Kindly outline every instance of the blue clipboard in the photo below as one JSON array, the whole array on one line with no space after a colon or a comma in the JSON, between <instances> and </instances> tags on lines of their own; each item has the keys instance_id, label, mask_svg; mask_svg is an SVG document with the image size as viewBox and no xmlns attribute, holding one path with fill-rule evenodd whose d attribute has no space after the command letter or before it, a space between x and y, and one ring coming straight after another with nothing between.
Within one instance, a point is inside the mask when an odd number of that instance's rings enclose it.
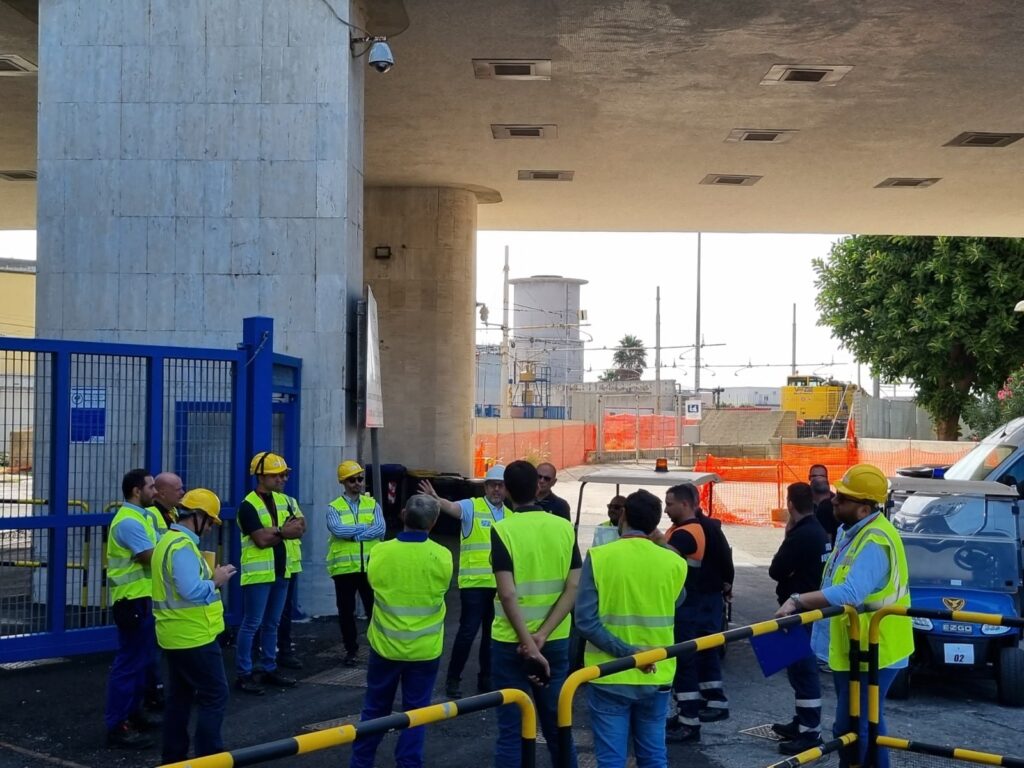
<instances>
[{"instance_id":1,"label":"blue clipboard","mask_svg":"<svg viewBox=\"0 0 1024 768\"><path fill-rule=\"evenodd\" d=\"M810 627L799 626L771 633L753 637L750 641L756 658L766 678L813 654L810 641Z\"/></svg>"}]
</instances>

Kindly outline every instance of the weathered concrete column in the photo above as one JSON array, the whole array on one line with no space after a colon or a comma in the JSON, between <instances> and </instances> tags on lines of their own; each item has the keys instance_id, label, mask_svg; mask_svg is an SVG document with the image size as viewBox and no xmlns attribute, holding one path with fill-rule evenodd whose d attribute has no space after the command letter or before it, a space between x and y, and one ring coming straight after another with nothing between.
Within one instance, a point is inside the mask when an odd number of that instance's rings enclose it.
<instances>
[{"instance_id":1,"label":"weathered concrete column","mask_svg":"<svg viewBox=\"0 0 1024 768\"><path fill-rule=\"evenodd\" d=\"M364 274L378 302L385 425L381 435L382 462L401 463L409 467L470 473L472 468L472 423L475 383L475 280L477 195L459 188L367 188L364 199ZM375 258L375 247L390 247L391 258Z\"/></svg>"},{"instance_id":2,"label":"weathered concrete column","mask_svg":"<svg viewBox=\"0 0 1024 768\"><path fill-rule=\"evenodd\" d=\"M37 332L42 337L232 348L239 340L243 317L261 314L275 319L275 349L304 359L299 500L311 515L337 495L335 465L356 450L352 415L345 389L348 325L362 287L363 85L366 61L350 56L348 21L360 28L368 23L358 0L117 0L48 0L40 4ZM333 613L333 591L323 568L327 532L316 524L305 542L306 573L301 583L303 608L314 613ZM173 469L171 455L159 469Z\"/></svg>"}]
</instances>

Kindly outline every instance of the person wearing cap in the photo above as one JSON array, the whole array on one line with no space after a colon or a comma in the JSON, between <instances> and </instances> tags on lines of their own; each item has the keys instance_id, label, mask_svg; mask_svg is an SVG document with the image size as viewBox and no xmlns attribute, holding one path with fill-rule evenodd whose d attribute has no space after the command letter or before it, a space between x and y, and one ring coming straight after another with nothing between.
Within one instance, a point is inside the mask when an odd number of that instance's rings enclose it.
<instances>
[{"instance_id":1,"label":"person wearing cap","mask_svg":"<svg viewBox=\"0 0 1024 768\"><path fill-rule=\"evenodd\" d=\"M898 533L880 510L887 500L888 484L883 472L871 464L859 464L850 468L835 486L835 516L840 524L836 544L825 564L821 590L791 594L780 607L776 617L831 606L850 605L859 609L861 651L866 655L870 622L875 611L887 605L910 606L908 566L903 544ZM850 727L849 699L850 677L849 650L850 642L846 617L842 615L813 624L812 647L819 658L828 662L834 677L837 707L833 730L835 736L847 733ZM883 706L887 692L899 670L906 667L914 646L911 618L892 616L882 622L879 649L879 736L886 733ZM859 761L845 752L840 754L840 765L863 764L867 750L867 717L861 716L858 743ZM888 768L889 760L885 749L878 750L878 768ZM867 713L867 686L862 684L860 712Z\"/></svg>"},{"instance_id":2,"label":"person wearing cap","mask_svg":"<svg viewBox=\"0 0 1024 768\"><path fill-rule=\"evenodd\" d=\"M193 489L181 499L176 518L155 548L152 559L154 611L157 641L167 661L168 691L164 718L161 762L166 764L187 759L190 745L188 729L193 701L197 710L194 744L196 758L223 751L221 732L229 691L218 636L224 630L223 607L219 590L237 571L230 563L212 568L199 551L200 540L211 525L221 525L219 498L209 489Z\"/></svg>"},{"instance_id":3,"label":"person wearing cap","mask_svg":"<svg viewBox=\"0 0 1024 768\"><path fill-rule=\"evenodd\" d=\"M237 520L241 535L241 576L243 615L236 639L236 689L259 696L264 693L263 683L283 687L293 687L296 681L279 673L276 660L278 627L288 589L288 556L285 541L302 537L306 523L300 518L286 519L287 499L283 492L289 469L285 459L280 455L265 451L256 454L250 462L250 474L256 478L256 488L247 495L238 508ZM253 646L258 631L260 652L259 671L254 671Z\"/></svg>"},{"instance_id":4,"label":"person wearing cap","mask_svg":"<svg viewBox=\"0 0 1024 768\"><path fill-rule=\"evenodd\" d=\"M491 691L491 626L493 621L496 584L491 564L491 532L495 523L502 520L509 511L505 506L504 465L495 465L488 470L484 479L484 496L454 502L440 497L429 481L423 480L419 485L419 491L438 500L442 512L461 520L462 538L460 544L458 580L460 603L459 625L453 645L446 678L446 695L452 699L462 698L461 677L469 657L476 634L481 631L479 654L478 692Z\"/></svg>"},{"instance_id":5,"label":"person wearing cap","mask_svg":"<svg viewBox=\"0 0 1024 768\"><path fill-rule=\"evenodd\" d=\"M334 583L340 629L346 653L342 664L349 667L357 665L358 635L355 621L356 593L360 595L368 616L372 620L373 602L373 591L367 579L367 568L371 552L382 540L386 530L383 512L373 497L365 493L366 482L365 471L356 461L346 460L337 466L337 478L343 489L343 494L330 503L326 519L329 541L326 559L328 571Z\"/></svg>"},{"instance_id":6,"label":"person wearing cap","mask_svg":"<svg viewBox=\"0 0 1024 768\"><path fill-rule=\"evenodd\" d=\"M619 523L625 511L626 497L616 494L607 505L608 520L595 527L593 541L591 547L595 547L619 539Z\"/></svg>"},{"instance_id":7,"label":"person wearing cap","mask_svg":"<svg viewBox=\"0 0 1024 768\"><path fill-rule=\"evenodd\" d=\"M378 545L369 561L367 577L377 598L367 634L370 649L367 670L367 688L360 720L365 721L391 715L399 685L402 691L401 710L408 711L429 705L439 666L444 637L445 597L450 585L453 568L452 556L447 548L429 539L429 533L440 515L437 500L425 494L415 494L407 501L401 514L404 529L396 538ZM395 764L404 768L422 767L425 729L421 726L401 730L395 749ZM383 737L383 733L360 738L353 744L350 768L373 768L375 753Z\"/></svg>"}]
</instances>

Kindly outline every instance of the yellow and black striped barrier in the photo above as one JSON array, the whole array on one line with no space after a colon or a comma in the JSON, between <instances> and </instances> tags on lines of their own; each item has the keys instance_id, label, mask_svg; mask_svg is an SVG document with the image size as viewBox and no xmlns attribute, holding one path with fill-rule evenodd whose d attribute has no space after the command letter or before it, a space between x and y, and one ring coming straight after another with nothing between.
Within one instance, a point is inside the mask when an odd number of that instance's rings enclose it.
<instances>
[{"instance_id":1,"label":"yellow and black striped barrier","mask_svg":"<svg viewBox=\"0 0 1024 768\"><path fill-rule=\"evenodd\" d=\"M666 647L652 649L629 656L582 668L569 675L560 691L558 703L558 736L560 743L560 765L556 768L567 768L570 764L574 698L580 686L598 678L649 665L671 658L683 657L723 646L732 642L759 636L845 614L850 618L851 639L859 640L857 612L851 607L831 606L826 608L761 622L701 637ZM851 720L855 727L859 710L859 698L857 710L853 709L854 693L859 697L859 688L851 678ZM858 646L858 642L851 642L851 648ZM856 658L851 651L851 659Z\"/></svg>"},{"instance_id":2,"label":"yellow and black striped barrier","mask_svg":"<svg viewBox=\"0 0 1024 768\"><path fill-rule=\"evenodd\" d=\"M829 741L769 766L768 768L794 768L812 763L828 754L841 750L855 744L857 737L856 733L851 732Z\"/></svg>"},{"instance_id":3,"label":"yellow and black striped barrier","mask_svg":"<svg viewBox=\"0 0 1024 768\"><path fill-rule=\"evenodd\" d=\"M878 733L880 717L879 660L880 625L887 616L900 616L955 621L959 622L1024 628L1024 619L1000 615L967 611L944 611L910 608L895 605L881 608L871 618L868 635L868 730L866 767L878 765L878 747L886 747L990 765L1012 766L1024 768L1024 758L1004 756L960 748L945 747L881 735ZM853 684L851 679L851 699Z\"/></svg>"},{"instance_id":4,"label":"yellow and black striped barrier","mask_svg":"<svg viewBox=\"0 0 1024 768\"><path fill-rule=\"evenodd\" d=\"M362 737L387 733L425 725L508 704L519 706L521 717L521 768L535 768L537 723L536 712L532 701L526 693L517 689L504 689L474 696L389 715L384 717L317 731L292 737L165 765L159 768L236 768L309 753L352 743Z\"/></svg>"}]
</instances>

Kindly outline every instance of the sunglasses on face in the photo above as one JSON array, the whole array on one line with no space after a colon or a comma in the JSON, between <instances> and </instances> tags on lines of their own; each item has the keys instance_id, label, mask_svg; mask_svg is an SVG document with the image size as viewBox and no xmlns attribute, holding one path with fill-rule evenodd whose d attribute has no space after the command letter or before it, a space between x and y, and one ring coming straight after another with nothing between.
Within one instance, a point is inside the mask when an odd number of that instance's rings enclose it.
<instances>
[{"instance_id":1,"label":"sunglasses on face","mask_svg":"<svg viewBox=\"0 0 1024 768\"><path fill-rule=\"evenodd\" d=\"M555 479L553 476L549 476L541 474L539 474L537 479L542 480L547 482L551 482Z\"/></svg>"},{"instance_id":2,"label":"sunglasses on face","mask_svg":"<svg viewBox=\"0 0 1024 768\"><path fill-rule=\"evenodd\" d=\"M625 509L624 505L612 504L607 505L608 510L623 510Z\"/></svg>"},{"instance_id":3,"label":"sunglasses on face","mask_svg":"<svg viewBox=\"0 0 1024 768\"><path fill-rule=\"evenodd\" d=\"M359 483L365 480L365 475L357 475L359 476L348 478L344 482L355 483Z\"/></svg>"}]
</instances>

